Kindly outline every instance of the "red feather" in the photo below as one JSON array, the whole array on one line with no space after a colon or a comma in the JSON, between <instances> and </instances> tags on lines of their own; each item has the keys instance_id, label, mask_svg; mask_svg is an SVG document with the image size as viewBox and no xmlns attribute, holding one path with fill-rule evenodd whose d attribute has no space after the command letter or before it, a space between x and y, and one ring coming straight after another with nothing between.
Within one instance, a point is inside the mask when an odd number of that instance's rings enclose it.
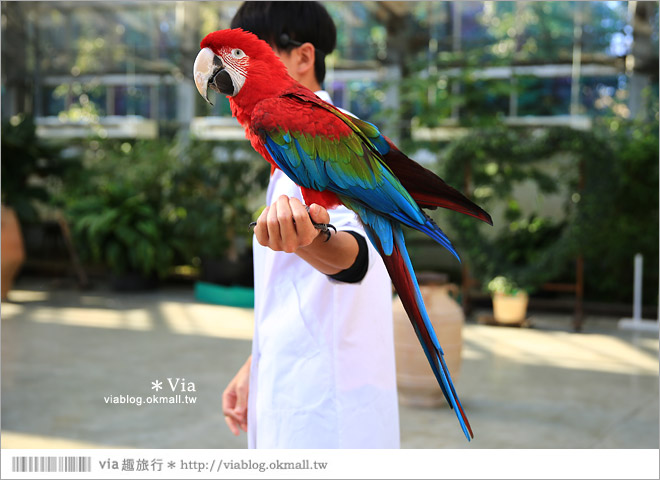
<instances>
[{"instance_id":1,"label":"red feather","mask_svg":"<svg viewBox=\"0 0 660 480\"><path fill-rule=\"evenodd\" d=\"M449 209L472 216L492 225L492 220L489 214L458 191L449 185L437 175L406 156L387 137L386 139L392 149L382 158L420 207L430 209L440 207Z\"/></svg>"},{"instance_id":2,"label":"red feather","mask_svg":"<svg viewBox=\"0 0 660 480\"><path fill-rule=\"evenodd\" d=\"M433 172L408 157L396 147L389 138L384 137L390 146L390 151L381 157L419 206L428 209L433 209L440 207L449 209L472 216L492 225L492 219L488 213L457 190L449 185ZM283 94L301 99L301 109L306 102L314 104L323 108L341 118L347 117L334 106L320 99L312 92L301 86L294 86L286 89ZM323 125L317 125L317 132L329 136L333 134L342 133L335 130L328 131L323 129ZM324 192L324 200L334 202L338 205L339 201L328 192ZM347 127L345 133L349 134L355 131ZM316 192L310 191L309 196L314 196ZM314 202L324 206L324 203ZM300 116L300 112L295 112Z\"/></svg>"},{"instance_id":3,"label":"red feather","mask_svg":"<svg viewBox=\"0 0 660 480\"><path fill-rule=\"evenodd\" d=\"M342 205L336 194L328 190L322 191L318 191L302 187L301 186L302 195L306 205L310 205L314 203L322 206L327 209L335 208Z\"/></svg>"},{"instance_id":4,"label":"red feather","mask_svg":"<svg viewBox=\"0 0 660 480\"><path fill-rule=\"evenodd\" d=\"M442 353L437 350L424 323L422 312L416 298L416 287L404 260L399 244L395 242L391 256L383 254L378 235L372 234L371 238L377 239L375 246L380 253L390 277L413 327L418 335L419 340L431 354L437 369L442 369L447 379L451 378L448 370L444 361L439 362L437 359L442 357ZM451 380L448 382L452 391L447 393L443 387L443 391L450 406L453 405L448 396L454 395L458 411L466 426L471 438L475 438L467 417L453 388ZM364 227L368 230L373 230L368 226ZM442 386L439 377L437 382Z\"/></svg>"}]
</instances>

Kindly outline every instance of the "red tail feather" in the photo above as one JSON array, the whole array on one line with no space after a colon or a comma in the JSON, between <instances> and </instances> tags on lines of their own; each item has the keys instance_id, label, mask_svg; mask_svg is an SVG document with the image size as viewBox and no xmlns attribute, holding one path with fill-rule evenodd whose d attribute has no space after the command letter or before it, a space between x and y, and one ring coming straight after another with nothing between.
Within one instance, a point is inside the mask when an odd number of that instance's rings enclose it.
<instances>
[{"instance_id":1,"label":"red tail feather","mask_svg":"<svg viewBox=\"0 0 660 480\"><path fill-rule=\"evenodd\" d=\"M388 138L391 149L383 158L386 163L420 207L430 209L440 207L449 209L472 216L492 225L492 220L489 214L454 188L450 186L434 173L412 160L396 148Z\"/></svg>"},{"instance_id":2,"label":"red tail feather","mask_svg":"<svg viewBox=\"0 0 660 480\"><path fill-rule=\"evenodd\" d=\"M380 252L387 270L410 320L419 336L426 349L434 354L438 359L442 355L436 348L424 323L423 317L416 298L416 289L411 276L415 273L409 271L398 245L395 242L393 251L391 255L383 255L381 245L375 245ZM456 402L461 417L465 423L471 437L475 438L466 415L463 410L450 379L449 384L453 392L444 392L448 402L451 405L448 395L452 395L456 398ZM444 361L440 362L436 360L435 364L438 369L443 369L447 379L451 378Z\"/></svg>"}]
</instances>

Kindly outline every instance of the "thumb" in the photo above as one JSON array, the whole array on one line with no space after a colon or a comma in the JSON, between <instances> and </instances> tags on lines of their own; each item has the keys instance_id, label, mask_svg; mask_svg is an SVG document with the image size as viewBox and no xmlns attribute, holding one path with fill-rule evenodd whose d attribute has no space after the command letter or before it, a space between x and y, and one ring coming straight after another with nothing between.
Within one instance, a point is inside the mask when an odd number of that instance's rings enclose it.
<instances>
[{"instance_id":1,"label":"thumb","mask_svg":"<svg viewBox=\"0 0 660 480\"><path fill-rule=\"evenodd\" d=\"M313 203L309 208L310 219L311 218L313 222L318 223L324 223L326 224L330 222L329 212L323 207L315 203Z\"/></svg>"}]
</instances>

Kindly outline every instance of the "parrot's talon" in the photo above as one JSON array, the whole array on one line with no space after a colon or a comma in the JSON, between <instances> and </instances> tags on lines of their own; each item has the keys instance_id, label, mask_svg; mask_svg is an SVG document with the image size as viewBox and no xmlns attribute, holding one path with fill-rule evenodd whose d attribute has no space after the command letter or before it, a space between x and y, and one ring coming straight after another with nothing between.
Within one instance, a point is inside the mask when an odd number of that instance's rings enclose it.
<instances>
[{"instance_id":1,"label":"parrot's talon","mask_svg":"<svg viewBox=\"0 0 660 480\"><path fill-rule=\"evenodd\" d=\"M337 229L331 224L319 223L315 223L311 218L311 213L310 216L310 220L315 228L319 230L326 235L325 243L330 239L331 235L330 229L334 230L335 233L337 233ZM309 214L310 207L307 205L305 205L305 208Z\"/></svg>"},{"instance_id":2,"label":"parrot's talon","mask_svg":"<svg viewBox=\"0 0 660 480\"><path fill-rule=\"evenodd\" d=\"M254 229L256 227L257 223L258 222L254 221L249 224L249 228L253 228Z\"/></svg>"},{"instance_id":3,"label":"parrot's talon","mask_svg":"<svg viewBox=\"0 0 660 480\"><path fill-rule=\"evenodd\" d=\"M325 242L326 242L330 239L331 235L331 233L330 229L334 230L335 233L337 233L337 229L331 224L317 223L312 222L314 227L319 230L320 230L320 232L326 235L326 237Z\"/></svg>"}]
</instances>

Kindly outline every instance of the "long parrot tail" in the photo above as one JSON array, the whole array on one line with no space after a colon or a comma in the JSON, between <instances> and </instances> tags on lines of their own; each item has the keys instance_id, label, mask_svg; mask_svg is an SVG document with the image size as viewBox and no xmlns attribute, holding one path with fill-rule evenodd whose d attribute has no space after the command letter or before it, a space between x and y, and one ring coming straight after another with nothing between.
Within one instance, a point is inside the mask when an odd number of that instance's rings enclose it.
<instances>
[{"instance_id":1,"label":"long parrot tail","mask_svg":"<svg viewBox=\"0 0 660 480\"><path fill-rule=\"evenodd\" d=\"M491 216L484 210L451 186L433 172L409 158L394 145L388 138L387 140L390 150L382 156L385 162L419 206L426 209L434 209L440 207L456 211L474 217L492 225Z\"/></svg>"},{"instance_id":2,"label":"long parrot tail","mask_svg":"<svg viewBox=\"0 0 660 480\"><path fill-rule=\"evenodd\" d=\"M365 224L365 228L372 242L383 258L386 267L429 362L433 372L447 401L456 414L462 429L469 442L474 436L468 420L457 395L448 369L443 357L444 353L439 343L427 313L405 244L401 226L391 221L394 245L391 255L386 254L378 236L371 226Z\"/></svg>"}]
</instances>

